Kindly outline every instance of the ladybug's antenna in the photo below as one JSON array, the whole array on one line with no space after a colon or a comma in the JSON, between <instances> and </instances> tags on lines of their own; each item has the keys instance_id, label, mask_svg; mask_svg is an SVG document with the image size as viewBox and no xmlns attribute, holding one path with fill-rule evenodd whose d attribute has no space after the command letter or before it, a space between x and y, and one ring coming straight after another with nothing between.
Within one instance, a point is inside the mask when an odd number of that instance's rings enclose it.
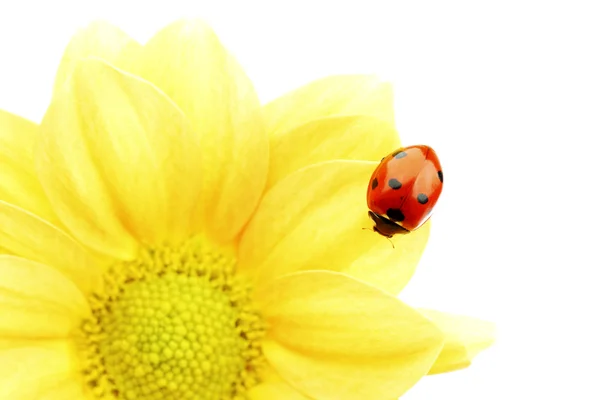
<instances>
[{"instance_id":1,"label":"ladybug's antenna","mask_svg":"<svg viewBox=\"0 0 600 400\"><path fill-rule=\"evenodd\" d=\"M393 249L395 249L395 246L392 240L390 239L392 238L387 237L387 238L392 245Z\"/></svg>"}]
</instances>

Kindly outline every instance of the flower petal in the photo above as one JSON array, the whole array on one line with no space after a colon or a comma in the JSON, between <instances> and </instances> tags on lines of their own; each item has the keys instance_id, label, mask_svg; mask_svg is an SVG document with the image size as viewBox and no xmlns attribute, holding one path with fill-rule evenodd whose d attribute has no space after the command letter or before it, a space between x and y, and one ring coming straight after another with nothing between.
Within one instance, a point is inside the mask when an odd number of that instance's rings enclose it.
<instances>
[{"instance_id":1,"label":"flower petal","mask_svg":"<svg viewBox=\"0 0 600 400\"><path fill-rule=\"evenodd\" d=\"M64 52L56 75L54 86L54 93L59 92L60 90L72 73L75 67L80 60L92 56L102 59L118 67L126 69L134 62L141 52L143 47L119 28L113 25L103 21L94 21L84 28L79 30L72 38Z\"/></svg>"},{"instance_id":2,"label":"flower petal","mask_svg":"<svg viewBox=\"0 0 600 400\"><path fill-rule=\"evenodd\" d=\"M37 341L27 345L4 349L0 353L0 398L5 399L28 400L85 400L81 385L78 381L78 363L75 346L66 340L55 341Z\"/></svg>"},{"instance_id":3,"label":"flower petal","mask_svg":"<svg viewBox=\"0 0 600 400\"><path fill-rule=\"evenodd\" d=\"M0 313L0 337L7 337L56 338L65 337L78 327L82 318L89 314L89 308L81 291L68 279L58 271L46 265L29 260L9 255L0 255Z\"/></svg>"},{"instance_id":4,"label":"flower petal","mask_svg":"<svg viewBox=\"0 0 600 400\"><path fill-rule=\"evenodd\" d=\"M249 400L270 400L274 399L281 400L311 400L289 385L270 364L266 363L259 369L259 384L251 388L248 393Z\"/></svg>"},{"instance_id":5,"label":"flower petal","mask_svg":"<svg viewBox=\"0 0 600 400\"><path fill-rule=\"evenodd\" d=\"M265 194L254 216L245 229L239 244L239 270L259 280L268 280L284 274L300 270L319 269L355 272L367 281L381 282L384 274L376 270L388 271L398 268L407 268L388 278L387 288L395 288L403 286L412 273L416 262L415 251L420 253L421 249L404 248L403 244L413 245L412 239L394 237L395 248L384 238L368 230L373 224L368 217L365 197L370 176L377 162L343 161L337 160L315 164L294 172L279 182ZM372 255L383 261L380 265L373 265L372 274L351 265L360 258L368 259Z\"/></svg>"},{"instance_id":6,"label":"flower petal","mask_svg":"<svg viewBox=\"0 0 600 400\"><path fill-rule=\"evenodd\" d=\"M90 400L90 396L84 392L84 387L78 378L77 372L73 374L44 392L39 394L38 397L32 398L32 400Z\"/></svg>"},{"instance_id":7,"label":"flower petal","mask_svg":"<svg viewBox=\"0 0 600 400\"><path fill-rule=\"evenodd\" d=\"M334 115L351 115L356 114L373 116L394 125L393 92L390 84L381 81L374 76L358 75L337 75L317 80L290 92L272 101L264 106L264 114L267 131L271 136L282 133L313 120Z\"/></svg>"},{"instance_id":8,"label":"flower petal","mask_svg":"<svg viewBox=\"0 0 600 400\"><path fill-rule=\"evenodd\" d=\"M323 271L307 271L283 276L256 290L256 300L269 326L263 349L266 358L282 377L294 387L311 398L357 400L398 398L428 372L443 346L443 336L436 326L416 311L392 296L343 274Z\"/></svg>"},{"instance_id":9,"label":"flower petal","mask_svg":"<svg viewBox=\"0 0 600 400\"><path fill-rule=\"evenodd\" d=\"M311 400L311 398L305 396L290 386L282 380L279 381L262 383L254 387L247 393L250 400Z\"/></svg>"},{"instance_id":10,"label":"flower petal","mask_svg":"<svg viewBox=\"0 0 600 400\"><path fill-rule=\"evenodd\" d=\"M428 374L434 374L448 372L468 367L471 363L474 357L480 352L491 346L495 340L495 324L470 317L450 314L432 310L420 309L418 311L434 322L443 333L445 337L445 341L443 349Z\"/></svg>"},{"instance_id":11,"label":"flower petal","mask_svg":"<svg viewBox=\"0 0 600 400\"><path fill-rule=\"evenodd\" d=\"M347 267L360 255L372 248L381 238L361 228L369 226L365 201L366 188L371 172L377 163L353 161L330 161L309 166L293 173L281 181L265 194L256 212L244 231L239 244L239 267L241 271L253 272L259 280L268 280L287 273L305 269L316 269L341 270Z\"/></svg>"},{"instance_id":12,"label":"flower petal","mask_svg":"<svg viewBox=\"0 0 600 400\"><path fill-rule=\"evenodd\" d=\"M46 264L55 268L73 281L83 293L89 293L100 287L102 267L99 260L88 252L85 248L66 233L57 227L31 213L6 202L0 201L0 241L1 247L16 255Z\"/></svg>"},{"instance_id":13,"label":"flower petal","mask_svg":"<svg viewBox=\"0 0 600 400\"><path fill-rule=\"evenodd\" d=\"M406 235L397 235L391 239L393 245L387 241L381 241L371 250L359 256L344 272L354 277L368 282L373 285L394 295L399 294L408 283L416 270L429 238L431 222L428 221L418 229Z\"/></svg>"},{"instance_id":14,"label":"flower petal","mask_svg":"<svg viewBox=\"0 0 600 400\"><path fill-rule=\"evenodd\" d=\"M271 187L278 181L295 171L308 165L330 160L340 159L361 160L377 160L400 146L398 134L393 125L388 122L367 115L352 115L323 118L311 121L275 136L271 137L271 157L267 187Z\"/></svg>"},{"instance_id":15,"label":"flower petal","mask_svg":"<svg viewBox=\"0 0 600 400\"><path fill-rule=\"evenodd\" d=\"M268 166L268 138L264 128L259 100L250 81L241 68L222 45L213 31L199 20L178 21L165 28L150 40L145 47L143 56L137 65L136 73L154 83L175 101L191 121L195 133L202 137L202 167L201 172L203 199L199 203L195 222L197 226L205 226L215 237L217 241L228 241L237 235L256 207L264 188Z\"/></svg>"},{"instance_id":16,"label":"flower petal","mask_svg":"<svg viewBox=\"0 0 600 400\"><path fill-rule=\"evenodd\" d=\"M177 107L153 86L138 78L120 71L99 60L85 60L77 67L61 96L56 96L43 122L44 139L38 167L38 173L60 217L78 239L98 251L126 259L136 253L136 243L132 235L140 242L156 244L168 239L177 240L190 234L190 215L199 195L199 141L188 127L186 118Z\"/></svg>"},{"instance_id":17,"label":"flower petal","mask_svg":"<svg viewBox=\"0 0 600 400\"><path fill-rule=\"evenodd\" d=\"M36 176L33 152L39 136L39 126L33 122L7 112L0 110L0 200L14 204L36 214L52 223L57 224L58 220Z\"/></svg>"}]
</instances>

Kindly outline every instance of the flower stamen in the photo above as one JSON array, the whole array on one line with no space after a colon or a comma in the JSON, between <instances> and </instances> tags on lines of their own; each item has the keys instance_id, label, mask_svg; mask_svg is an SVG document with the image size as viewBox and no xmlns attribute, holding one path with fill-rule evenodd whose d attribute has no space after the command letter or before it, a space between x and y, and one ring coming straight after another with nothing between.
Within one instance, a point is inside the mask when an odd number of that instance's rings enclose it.
<instances>
[{"instance_id":1,"label":"flower stamen","mask_svg":"<svg viewBox=\"0 0 600 400\"><path fill-rule=\"evenodd\" d=\"M243 399L246 390L258 383L258 371L263 362L260 341L264 335L265 329L263 321L250 300L250 286L235 273L236 259L218 251L197 236L180 246L163 246L145 249L136 260L117 264L111 267L105 275L103 292L94 294L90 299L93 317L83 323L79 336L83 357L83 369L86 385L98 399L133 399L163 400L177 399L222 400Z\"/></svg>"}]
</instances>

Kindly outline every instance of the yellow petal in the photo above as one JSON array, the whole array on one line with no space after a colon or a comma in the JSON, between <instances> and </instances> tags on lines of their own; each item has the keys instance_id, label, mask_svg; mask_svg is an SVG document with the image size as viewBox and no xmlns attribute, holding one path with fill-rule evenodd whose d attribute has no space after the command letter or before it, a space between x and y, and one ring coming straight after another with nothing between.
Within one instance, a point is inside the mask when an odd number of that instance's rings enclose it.
<instances>
[{"instance_id":1,"label":"yellow petal","mask_svg":"<svg viewBox=\"0 0 600 400\"><path fill-rule=\"evenodd\" d=\"M442 351L429 372L429 374L434 374L448 372L468 367L476 355L492 345L495 339L495 324L470 317L450 314L432 310L419 309L420 312L435 323L442 331L445 337L445 342Z\"/></svg>"},{"instance_id":2,"label":"yellow petal","mask_svg":"<svg viewBox=\"0 0 600 400\"><path fill-rule=\"evenodd\" d=\"M418 229L407 235L396 235L389 241L381 241L370 251L359 256L344 272L358 279L367 281L379 288L395 295L399 294L408 283L416 270L429 238L431 222L428 221Z\"/></svg>"},{"instance_id":3,"label":"yellow petal","mask_svg":"<svg viewBox=\"0 0 600 400\"><path fill-rule=\"evenodd\" d=\"M237 235L255 208L264 189L268 166L268 138L264 129L260 105L252 84L241 68L222 45L213 31L199 20L177 22L167 27L151 39L145 47L143 56L137 65L136 73L154 83L173 99L189 118L195 132L201 137L202 147L201 157L202 161L201 173L203 198L198 204L195 225L206 227L217 241L228 241Z\"/></svg>"},{"instance_id":4,"label":"yellow petal","mask_svg":"<svg viewBox=\"0 0 600 400\"><path fill-rule=\"evenodd\" d=\"M68 377L47 390L43 393L39 393L38 397L32 398L32 400L95 400L91 395L84 393L84 387L77 374L73 372L72 376Z\"/></svg>"},{"instance_id":5,"label":"yellow petal","mask_svg":"<svg viewBox=\"0 0 600 400\"><path fill-rule=\"evenodd\" d=\"M290 386L282 380L275 382L262 383L254 387L247 393L250 400L311 400L311 398L305 396Z\"/></svg>"},{"instance_id":6,"label":"yellow petal","mask_svg":"<svg viewBox=\"0 0 600 400\"><path fill-rule=\"evenodd\" d=\"M135 253L136 245L132 235L140 242L156 244L168 239L177 240L189 235L191 226L189 219L199 195L199 142L188 126L185 116L170 100L148 83L138 78L118 70L99 60L85 60L75 69L71 79L60 96L56 96L42 124L44 137L38 172L60 217L78 239L98 251L118 257L129 258Z\"/></svg>"},{"instance_id":7,"label":"yellow petal","mask_svg":"<svg viewBox=\"0 0 600 400\"><path fill-rule=\"evenodd\" d=\"M7 112L0 110L0 200L11 203L36 214L49 221L56 224L58 220L36 176L33 152L38 140L39 126L32 122Z\"/></svg>"},{"instance_id":8,"label":"yellow petal","mask_svg":"<svg viewBox=\"0 0 600 400\"><path fill-rule=\"evenodd\" d=\"M394 237L395 249L387 239L371 231L372 223L367 215L366 194L370 176L377 163L354 161L330 161L309 166L291 174L279 182L265 194L255 214L244 231L239 244L239 267L241 271L259 280L267 280L294 271L312 269L356 272L366 281L381 282L384 275L377 270L388 272L397 268L407 268L390 276L386 288L402 287L413 272L416 258L414 254L423 250L403 247L403 240L412 245L411 240ZM360 258L368 259L371 255L380 259L382 263L372 266L372 273L351 266Z\"/></svg>"},{"instance_id":9,"label":"yellow petal","mask_svg":"<svg viewBox=\"0 0 600 400\"><path fill-rule=\"evenodd\" d=\"M275 183L291 173L305 166L325 161L338 159L361 160L378 160L400 146L399 136L393 125L374 117L362 115L354 115L323 118L311 121L275 136L271 137L271 157L267 187L271 187Z\"/></svg>"},{"instance_id":10,"label":"yellow petal","mask_svg":"<svg viewBox=\"0 0 600 400\"><path fill-rule=\"evenodd\" d=\"M115 26L103 21L95 21L84 28L79 30L72 38L64 52L56 75L54 86L54 92L59 92L63 85L71 75L75 67L80 60L92 56L103 59L118 67L127 69L136 59L142 50L142 46L120 29Z\"/></svg>"},{"instance_id":11,"label":"yellow petal","mask_svg":"<svg viewBox=\"0 0 600 400\"><path fill-rule=\"evenodd\" d=\"M318 399L373 400L398 398L427 373L442 348L443 336L433 323L395 297L343 274L323 271L308 271L283 276L258 289L256 299L269 326L263 349L267 360L289 384L309 397Z\"/></svg>"},{"instance_id":12,"label":"yellow petal","mask_svg":"<svg viewBox=\"0 0 600 400\"><path fill-rule=\"evenodd\" d=\"M46 265L11 255L0 255L0 313L0 336L7 337L56 338L65 337L80 325L81 319L89 315L89 308L81 291L68 279L58 271Z\"/></svg>"},{"instance_id":13,"label":"yellow petal","mask_svg":"<svg viewBox=\"0 0 600 400\"><path fill-rule=\"evenodd\" d=\"M69 278L86 294L100 287L102 267L98 260L86 250L83 246L62 230L35 215L6 202L0 201L0 245L11 253L28 259L46 264L55 268Z\"/></svg>"},{"instance_id":14,"label":"yellow petal","mask_svg":"<svg viewBox=\"0 0 600 400\"><path fill-rule=\"evenodd\" d=\"M7 349L22 347L35 347L41 345L49 344L59 342L61 342L65 339L58 339L52 338L48 339L30 338L25 338L21 337L17 338L10 338L0 337L0 352Z\"/></svg>"},{"instance_id":15,"label":"yellow petal","mask_svg":"<svg viewBox=\"0 0 600 400\"><path fill-rule=\"evenodd\" d=\"M310 83L286 94L265 105L264 112L266 127L270 135L279 134L316 119L337 115L351 115L355 114L372 116L386 121L394 126L393 92L390 84L381 81L374 76L356 75L339 75L321 79Z\"/></svg>"},{"instance_id":16,"label":"yellow petal","mask_svg":"<svg viewBox=\"0 0 600 400\"><path fill-rule=\"evenodd\" d=\"M312 400L299 392L282 379L278 372L269 364L265 363L259 370L259 375L260 384L251 388L247 396L252 400L271 400L275 399L280 400Z\"/></svg>"},{"instance_id":17,"label":"yellow petal","mask_svg":"<svg viewBox=\"0 0 600 400\"><path fill-rule=\"evenodd\" d=\"M56 341L40 341L27 346L4 349L0 351L0 399L24 400L84 400L85 398L78 380L78 366L75 346L66 340Z\"/></svg>"}]
</instances>

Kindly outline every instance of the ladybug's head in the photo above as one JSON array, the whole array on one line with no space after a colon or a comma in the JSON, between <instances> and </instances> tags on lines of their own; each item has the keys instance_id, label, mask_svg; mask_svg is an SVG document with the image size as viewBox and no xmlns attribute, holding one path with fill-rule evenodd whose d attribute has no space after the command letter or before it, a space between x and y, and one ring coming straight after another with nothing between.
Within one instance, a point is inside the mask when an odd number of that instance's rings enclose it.
<instances>
[{"instance_id":1,"label":"ladybug's head","mask_svg":"<svg viewBox=\"0 0 600 400\"><path fill-rule=\"evenodd\" d=\"M372 211L368 211L368 214L375 224L373 227L373 231L385 237L390 238L397 234L406 234L411 232L393 221L383 216Z\"/></svg>"}]
</instances>

